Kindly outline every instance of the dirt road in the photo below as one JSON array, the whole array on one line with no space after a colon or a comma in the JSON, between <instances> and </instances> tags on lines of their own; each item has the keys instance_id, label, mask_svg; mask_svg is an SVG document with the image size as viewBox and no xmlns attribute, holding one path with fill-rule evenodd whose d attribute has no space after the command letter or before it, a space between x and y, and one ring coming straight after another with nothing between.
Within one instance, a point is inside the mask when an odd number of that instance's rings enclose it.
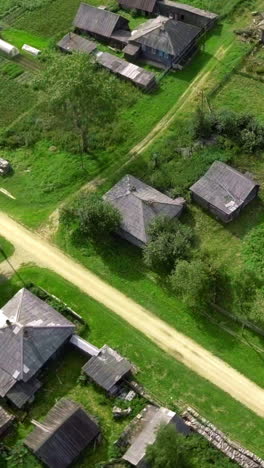
<instances>
[{"instance_id":1,"label":"dirt road","mask_svg":"<svg viewBox=\"0 0 264 468\"><path fill-rule=\"evenodd\" d=\"M16 248L16 258L20 255L21 263L31 261L39 266L48 268L67 280L114 312L148 337L161 348L188 367L213 383L259 415L264 417L264 390L259 387L221 360L216 357L189 338L186 337L114 288L107 284L75 261L61 252L58 248L50 244L22 226L4 214L0 212L0 234L7 238Z\"/></svg>"}]
</instances>

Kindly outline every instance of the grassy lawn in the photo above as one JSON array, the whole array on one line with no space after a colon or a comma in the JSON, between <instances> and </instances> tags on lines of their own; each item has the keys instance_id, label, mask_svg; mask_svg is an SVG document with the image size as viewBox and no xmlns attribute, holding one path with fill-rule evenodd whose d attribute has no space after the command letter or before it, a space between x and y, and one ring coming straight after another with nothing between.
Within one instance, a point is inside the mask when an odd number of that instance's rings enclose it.
<instances>
[{"instance_id":1,"label":"grassy lawn","mask_svg":"<svg viewBox=\"0 0 264 468\"><path fill-rule=\"evenodd\" d=\"M32 281L59 297L78 313L83 316L88 323L90 329L85 336L91 342L100 347L106 342L118 350L136 364L139 370L137 377L156 398L171 408L183 407L187 405L192 405L233 438L240 441L244 446L253 450L260 456L264 456L262 440L264 435L264 421L208 382L201 378L167 355L141 334L108 310L53 273L33 267L24 267L19 273L25 281ZM24 437L29 430L29 419L43 417L57 397L69 396L84 404L86 408L99 417L109 440L113 441L121 428L113 424L111 418L109 404L105 404L101 394L96 396L92 387L81 387L76 383L82 363L81 357L76 358L74 354L65 357L60 364L56 373L52 371L48 372L44 385L30 411L29 415L24 422L19 425L18 434L10 439L10 444ZM22 285L13 280L0 286L0 308ZM106 443L100 456L105 457ZM83 462L80 466L89 466Z\"/></svg>"},{"instance_id":2,"label":"grassy lawn","mask_svg":"<svg viewBox=\"0 0 264 468\"><path fill-rule=\"evenodd\" d=\"M42 50L48 47L50 41L45 38L41 38L40 36L32 34L26 31L9 28L11 29L7 29L3 30L1 34L4 40L5 40L16 46L17 48L21 49L24 44L27 44Z\"/></svg>"},{"instance_id":3,"label":"grassy lawn","mask_svg":"<svg viewBox=\"0 0 264 468\"><path fill-rule=\"evenodd\" d=\"M37 98L36 94L33 90L22 85L14 80L10 80L8 76L1 75L0 102L1 102L0 125L0 129L6 127L10 124L22 114L30 110L34 104Z\"/></svg>"},{"instance_id":4,"label":"grassy lawn","mask_svg":"<svg viewBox=\"0 0 264 468\"><path fill-rule=\"evenodd\" d=\"M2 253L0 253L0 263L7 257L11 257L15 250L12 244L4 238L2 237L0 237L0 248L5 252L5 256L2 255Z\"/></svg>"}]
</instances>

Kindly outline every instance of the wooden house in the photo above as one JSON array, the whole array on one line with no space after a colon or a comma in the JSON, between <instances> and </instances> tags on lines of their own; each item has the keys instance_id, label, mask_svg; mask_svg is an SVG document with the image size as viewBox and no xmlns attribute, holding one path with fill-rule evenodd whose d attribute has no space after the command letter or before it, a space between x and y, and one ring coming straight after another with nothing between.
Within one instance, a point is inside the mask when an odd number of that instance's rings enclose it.
<instances>
[{"instance_id":1,"label":"wooden house","mask_svg":"<svg viewBox=\"0 0 264 468\"><path fill-rule=\"evenodd\" d=\"M133 466L139 468L145 467L145 458L147 447L155 442L158 431L160 427L170 424L174 427L176 431L186 436L190 434L191 432L190 428L186 425L182 418L178 416L175 412L163 407L159 407L152 405L147 405L128 427L124 430L124 438L122 438L118 441L118 445L124 445L129 447L122 458Z\"/></svg>"},{"instance_id":2,"label":"wooden house","mask_svg":"<svg viewBox=\"0 0 264 468\"><path fill-rule=\"evenodd\" d=\"M132 370L132 366L130 362L121 356L114 350L108 346L104 345L97 356L93 356L83 367L83 371L86 376L111 395L114 395L118 393L122 380L129 376Z\"/></svg>"},{"instance_id":3,"label":"wooden house","mask_svg":"<svg viewBox=\"0 0 264 468\"><path fill-rule=\"evenodd\" d=\"M181 21L186 23L200 28L204 31L211 29L215 24L218 18L216 14L208 11L197 8L191 5L180 3L175 1L167 0L161 0L157 2L157 9L160 15L172 18L178 21Z\"/></svg>"},{"instance_id":4,"label":"wooden house","mask_svg":"<svg viewBox=\"0 0 264 468\"><path fill-rule=\"evenodd\" d=\"M173 199L160 192L136 178L130 175L126 175L109 191L104 195L104 199L115 207L120 211L122 218L121 226L118 232L119 235L138 247L144 247L148 240L148 226L156 216L165 215L171 218L179 217L183 211L184 201L182 198L173 200Z\"/></svg>"},{"instance_id":5,"label":"wooden house","mask_svg":"<svg viewBox=\"0 0 264 468\"><path fill-rule=\"evenodd\" d=\"M40 422L31 421L36 426L33 431L29 434L24 443L44 464L50 468L66 468L71 465L88 446L95 444L100 434L100 430L98 425L92 418L78 403L66 399L62 399L51 409L44 420Z\"/></svg>"},{"instance_id":6,"label":"wooden house","mask_svg":"<svg viewBox=\"0 0 264 468\"><path fill-rule=\"evenodd\" d=\"M140 25L136 29L131 32L131 37L128 43L138 47L138 51L137 55L154 65L157 64L165 68L172 68L185 63L198 49L198 42L202 31L199 27L191 25L163 16L159 16ZM123 51L129 57L129 52L127 48Z\"/></svg>"},{"instance_id":7,"label":"wooden house","mask_svg":"<svg viewBox=\"0 0 264 468\"><path fill-rule=\"evenodd\" d=\"M250 178L224 163L215 161L203 177L200 178L190 189L192 195L192 199L209 211L217 218L226 223L231 221L238 216L242 209L257 196L259 189L259 185Z\"/></svg>"},{"instance_id":8,"label":"wooden house","mask_svg":"<svg viewBox=\"0 0 264 468\"><path fill-rule=\"evenodd\" d=\"M127 42L130 35L129 24L128 20L125 18L102 8L98 8L84 3L81 3L73 23L76 30L80 33L84 33L106 42L120 47L120 48L124 47Z\"/></svg>"},{"instance_id":9,"label":"wooden house","mask_svg":"<svg viewBox=\"0 0 264 468\"><path fill-rule=\"evenodd\" d=\"M7 399L20 408L26 403L32 400L36 391L40 388L40 383L36 377L38 373L43 367L62 347L69 340L73 333L75 328L73 324L56 311L50 306L26 289L22 288L0 311L0 397Z\"/></svg>"}]
</instances>

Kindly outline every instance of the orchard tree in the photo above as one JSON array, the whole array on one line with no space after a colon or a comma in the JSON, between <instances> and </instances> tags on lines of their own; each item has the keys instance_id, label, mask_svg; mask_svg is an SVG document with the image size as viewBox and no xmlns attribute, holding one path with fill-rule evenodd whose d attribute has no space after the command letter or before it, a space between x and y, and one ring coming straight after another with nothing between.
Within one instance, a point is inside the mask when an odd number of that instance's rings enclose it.
<instances>
[{"instance_id":1,"label":"orchard tree","mask_svg":"<svg viewBox=\"0 0 264 468\"><path fill-rule=\"evenodd\" d=\"M119 211L109 203L104 201L95 194L87 193L83 193L76 198L69 206L63 208L61 212L61 222L67 227L73 231L77 231L92 238L100 238L108 236L119 228L121 221L121 215Z\"/></svg>"},{"instance_id":2,"label":"orchard tree","mask_svg":"<svg viewBox=\"0 0 264 468\"><path fill-rule=\"evenodd\" d=\"M43 74L42 78L37 82L38 87L43 90L47 99L44 103L60 120L65 123L65 128L71 128L74 133L78 136L80 150L83 154L89 152L89 135L92 129L97 127L102 128L106 125L112 122L118 110L120 102L120 85L114 76L102 69L86 54L75 53L71 55L55 55L51 54L47 57L46 70Z\"/></svg>"}]
</instances>

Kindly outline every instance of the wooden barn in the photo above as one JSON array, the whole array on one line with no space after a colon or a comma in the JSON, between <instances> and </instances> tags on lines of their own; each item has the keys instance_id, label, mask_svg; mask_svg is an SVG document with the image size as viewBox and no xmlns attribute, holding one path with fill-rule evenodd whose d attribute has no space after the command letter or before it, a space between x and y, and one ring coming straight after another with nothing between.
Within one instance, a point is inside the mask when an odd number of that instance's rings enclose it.
<instances>
[{"instance_id":1,"label":"wooden barn","mask_svg":"<svg viewBox=\"0 0 264 468\"><path fill-rule=\"evenodd\" d=\"M128 377L132 370L132 366L130 362L121 356L114 350L108 346L104 345L97 356L92 357L83 367L84 374L111 395L118 394L122 380Z\"/></svg>"},{"instance_id":2,"label":"wooden barn","mask_svg":"<svg viewBox=\"0 0 264 468\"><path fill-rule=\"evenodd\" d=\"M74 325L51 307L29 291L23 287L0 311L0 397L6 398L15 405L20 408L27 402L31 402L34 397L35 392L39 389L41 385L36 376L43 367L62 347L71 337L75 329Z\"/></svg>"},{"instance_id":3,"label":"wooden barn","mask_svg":"<svg viewBox=\"0 0 264 468\"><path fill-rule=\"evenodd\" d=\"M148 241L148 226L154 218L161 215L165 215L171 218L179 217L183 211L184 201L182 198L174 200L150 186L144 183L138 179L130 175L126 175L109 191L104 195L104 199L115 207L120 211L122 218L121 227L118 234L133 244L142 248Z\"/></svg>"},{"instance_id":4,"label":"wooden barn","mask_svg":"<svg viewBox=\"0 0 264 468\"><path fill-rule=\"evenodd\" d=\"M137 55L153 65L157 64L165 68L171 68L171 67L184 64L198 49L198 42L202 31L199 27L191 25L162 16L158 17L151 19L140 25L136 29L131 32L131 37L128 43L138 47L138 51ZM124 48L124 52L129 58L129 53L128 48Z\"/></svg>"},{"instance_id":5,"label":"wooden barn","mask_svg":"<svg viewBox=\"0 0 264 468\"><path fill-rule=\"evenodd\" d=\"M119 3L120 8L127 9L131 9L135 10L140 14L146 15L155 14L153 13L157 10L156 9L157 0L118 0L118 5Z\"/></svg>"},{"instance_id":6,"label":"wooden barn","mask_svg":"<svg viewBox=\"0 0 264 468\"><path fill-rule=\"evenodd\" d=\"M146 466L144 460L147 447L155 442L159 427L170 424L174 426L176 431L186 436L190 434L191 432L190 428L186 425L182 418L178 416L175 412L163 407L159 407L152 405L148 405L141 412L124 431L124 436L118 441L118 445L129 446L122 459L130 463L133 467L142 468Z\"/></svg>"},{"instance_id":7,"label":"wooden barn","mask_svg":"<svg viewBox=\"0 0 264 468\"><path fill-rule=\"evenodd\" d=\"M259 185L250 178L224 163L215 161L205 175L194 184L190 189L192 195L192 199L209 211L217 218L226 223L231 221L238 216L242 209L251 201L256 198L259 190Z\"/></svg>"},{"instance_id":8,"label":"wooden barn","mask_svg":"<svg viewBox=\"0 0 264 468\"><path fill-rule=\"evenodd\" d=\"M50 468L65 468L71 465L87 447L96 443L100 434L100 430L98 425L92 418L78 403L66 399L62 399L51 409L44 420L40 422L31 421L36 426L24 441L24 443L44 464Z\"/></svg>"},{"instance_id":9,"label":"wooden barn","mask_svg":"<svg viewBox=\"0 0 264 468\"><path fill-rule=\"evenodd\" d=\"M127 19L121 16L102 8L97 8L87 4L81 3L73 23L77 32L88 34L98 39L114 45L121 48L127 43L130 36L129 23Z\"/></svg>"},{"instance_id":10,"label":"wooden barn","mask_svg":"<svg viewBox=\"0 0 264 468\"><path fill-rule=\"evenodd\" d=\"M104 68L118 76L123 79L132 83L136 86L146 91L151 91L157 86L155 74L125 60L108 53L100 51L96 53L96 59L97 63L104 67Z\"/></svg>"},{"instance_id":11,"label":"wooden barn","mask_svg":"<svg viewBox=\"0 0 264 468\"><path fill-rule=\"evenodd\" d=\"M71 53L75 51L76 52L86 53L88 55L95 51L97 47L96 43L92 41L90 41L85 38L74 33L71 32L67 34L57 43L57 46L62 52Z\"/></svg>"},{"instance_id":12,"label":"wooden barn","mask_svg":"<svg viewBox=\"0 0 264 468\"><path fill-rule=\"evenodd\" d=\"M5 435L7 431L10 427L15 419L14 416L7 412L4 408L0 406L0 440Z\"/></svg>"},{"instance_id":13,"label":"wooden barn","mask_svg":"<svg viewBox=\"0 0 264 468\"><path fill-rule=\"evenodd\" d=\"M188 24L199 27L204 31L211 29L215 24L219 16L214 13L197 8L191 5L180 3L175 1L167 0L161 0L157 2L157 9L160 15L163 15Z\"/></svg>"}]
</instances>

